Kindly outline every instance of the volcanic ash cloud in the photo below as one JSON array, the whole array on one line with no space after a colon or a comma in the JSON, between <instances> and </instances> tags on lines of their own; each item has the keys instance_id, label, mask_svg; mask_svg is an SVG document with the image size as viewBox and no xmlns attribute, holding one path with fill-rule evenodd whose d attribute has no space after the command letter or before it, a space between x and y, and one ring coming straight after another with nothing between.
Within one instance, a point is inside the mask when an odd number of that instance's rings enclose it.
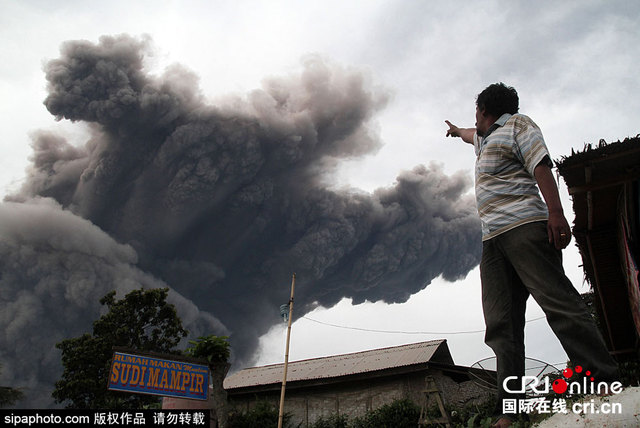
<instances>
[{"instance_id":1,"label":"volcanic ash cloud","mask_svg":"<svg viewBox=\"0 0 640 428\"><path fill-rule=\"evenodd\" d=\"M279 320L278 306L288 300L290 274L297 272L296 306L303 312L318 304L330 307L346 296L357 302L369 301L402 302L440 275L449 280L461 279L480 261L480 228L473 201L467 194L471 182L465 173L448 176L437 165L421 166L399 173L395 185L372 192L330 189L325 184L340 161L374 153L382 144L375 130L374 115L387 104L387 93L374 87L368 74L311 56L304 59L299 74L264 80L262 89L212 105L200 93L197 76L182 67L172 66L161 76L150 75L144 68L144 57L149 49L146 41L126 36L101 38L98 44L76 40L63 45L60 57L45 65L49 93L44 104L56 118L89 123L93 136L82 146L70 145L62 136L41 132L34 137L32 163L24 189L3 206L4 212L41 206L43 198L49 198L48 209L78 225L68 231L79 245L96 233L110 242L109 257L117 257L127 267L119 277L92 276L79 278L72 302L93 309L78 312L72 324L88 330L100 295L123 284L152 286L156 282L167 284L188 302L197 302L200 329L208 327L212 333L230 332L236 364L250 363L260 336ZM32 318L39 319L42 295L35 293L39 276L34 271L33 278L16 288L29 289ZM83 268L65 265L66 282L91 269L91 261L101 262L89 252ZM66 327L65 312L51 334L57 340L77 334ZM65 251L51 247L31 255L35 265L44 257L62 257ZM20 327L22 335L34 330L44 321L32 321ZM47 243L47 233L43 229L32 239ZM51 347L42 350L50 361L58 358ZM5 263L2 280L7 282L12 268Z\"/></svg>"}]
</instances>

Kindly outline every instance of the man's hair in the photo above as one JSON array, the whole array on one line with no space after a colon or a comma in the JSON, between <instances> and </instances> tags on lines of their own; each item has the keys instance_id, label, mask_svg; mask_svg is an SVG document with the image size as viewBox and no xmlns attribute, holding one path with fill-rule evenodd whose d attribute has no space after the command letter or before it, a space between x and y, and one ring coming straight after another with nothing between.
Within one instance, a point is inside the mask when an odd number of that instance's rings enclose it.
<instances>
[{"instance_id":1,"label":"man's hair","mask_svg":"<svg viewBox=\"0 0 640 428\"><path fill-rule=\"evenodd\" d=\"M481 110L485 110L486 114L489 114L498 118L506 113L513 114L517 113L519 108L519 99L516 90L512 87L507 86L501 82L499 83L491 84L486 88L477 96L476 103L477 107Z\"/></svg>"}]
</instances>

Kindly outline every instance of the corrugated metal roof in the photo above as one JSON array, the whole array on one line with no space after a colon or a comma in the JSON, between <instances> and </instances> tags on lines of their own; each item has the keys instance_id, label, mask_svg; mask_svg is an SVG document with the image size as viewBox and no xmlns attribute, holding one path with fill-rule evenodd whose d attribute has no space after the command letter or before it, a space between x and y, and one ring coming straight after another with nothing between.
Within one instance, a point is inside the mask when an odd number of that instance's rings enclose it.
<instances>
[{"instance_id":1,"label":"corrugated metal roof","mask_svg":"<svg viewBox=\"0 0 640 428\"><path fill-rule=\"evenodd\" d=\"M348 375L364 373L430 362L438 349L444 344L447 340L434 340L405 345L365 351L333 356L289 362L287 374L287 382L332 378ZM273 384L282 382L284 363L245 369L228 376L224 382L224 389L232 389ZM450 356L447 348L446 353Z\"/></svg>"}]
</instances>

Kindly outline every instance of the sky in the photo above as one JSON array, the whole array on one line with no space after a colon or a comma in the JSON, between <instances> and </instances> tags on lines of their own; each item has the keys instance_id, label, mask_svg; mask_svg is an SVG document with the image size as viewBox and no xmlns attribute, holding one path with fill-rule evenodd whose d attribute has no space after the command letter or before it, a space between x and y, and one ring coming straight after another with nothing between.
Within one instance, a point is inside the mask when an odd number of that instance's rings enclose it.
<instances>
[{"instance_id":1,"label":"sky","mask_svg":"<svg viewBox=\"0 0 640 428\"><path fill-rule=\"evenodd\" d=\"M97 300L114 286L121 293L140 286L169 285L179 312L192 332L228 334L237 346L234 369L284 361L286 325L278 321L279 304L287 302L292 272L297 273L290 361L436 339L447 339L455 363L468 366L493 354L484 344L478 263L477 222L473 210L473 150L446 135L445 118L460 126L473 127L476 95L489 84L501 81L518 89L521 110L540 126L554 160L602 139L610 142L639 134L640 86L634 72L640 52L639 7L635 2L377 1L153 1L60 2L0 0L0 134L0 194L7 199L0 205L4 309L0 311L4 346L15 345L15 352L3 351L1 382L25 388L31 406L52 406L47 390L59 369L59 356L51 343L89 330L99 311ZM526 356L561 366L567 359L536 304L530 302L527 312ZM579 254L573 243L563 254L566 272L579 291L586 291ZM30 352L48 339L47 349L25 363L41 367L29 375L21 374L18 352ZM561 179L560 188L566 215L572 221L571 200ZM96 66L88 77L81 65L86 62Z\"/></svg>"}]
</instances>

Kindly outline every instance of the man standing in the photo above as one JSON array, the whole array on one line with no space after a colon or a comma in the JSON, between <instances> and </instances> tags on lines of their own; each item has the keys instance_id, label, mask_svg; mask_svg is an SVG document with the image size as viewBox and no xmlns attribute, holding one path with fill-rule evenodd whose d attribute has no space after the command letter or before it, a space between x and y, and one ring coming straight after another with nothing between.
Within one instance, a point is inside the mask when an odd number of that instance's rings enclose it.
<instances>
[{"instance_id":1,"label":"man standing","mask_svg":"<svg viewBox=\"0 0 640 428\"><path fill-rule=\"evenodd\" d=\"M570 227L564 215L556 183L551 170L553 165L540 129L529 117L518 113L519 99L516 90L501 83L489 85L476 98L476 128L459 128L447 121L447 136L460 137L464 142L474 145L476 154L475 183L477 206L482 225L483 245L481 265L482 299L486 328L485 341L496 353L498 385L497 427L511 426L513 414L505 414L503 404L505 399L523 398L504 391L503 382L508 376L518 376L517 380L508 386L511 391L519 390L525 367L524 333L526 302L530 294L545 312L548 322L572 362L591 371L596 381L610 382L617 379L617 367L607 350L605 343L581 297L564 273L561 252L571 241Z\"/></svg>"}]
</instances>

